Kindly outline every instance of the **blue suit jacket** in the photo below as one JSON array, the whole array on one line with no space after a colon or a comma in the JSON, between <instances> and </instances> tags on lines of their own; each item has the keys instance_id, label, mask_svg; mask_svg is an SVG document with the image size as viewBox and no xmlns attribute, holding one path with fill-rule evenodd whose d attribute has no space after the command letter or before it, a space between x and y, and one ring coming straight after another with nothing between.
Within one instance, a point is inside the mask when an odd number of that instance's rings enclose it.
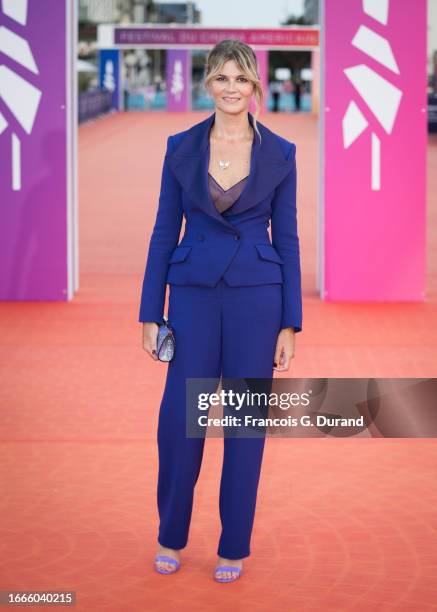
<instances>
[{"instance_id":1,"label":"blue suit jacket","mask_svg":"<svg viewBox=\"0 0 437 612\"><path fill-rule=\"evenodd\" d=\"M209 133L215 118L214 113L206 119L181 132L168 137L162 175L158 210L150 242L142 289L139 321L161 321L164 309L166 284L213 286L223 277L230 286L259 285L273 283L283 283L283 312L281 328L294 327L295 331L302 331L301 275L296 203L296 145L273 132L261 123L257 122L262 141L255 132L252 148L250 173L243 192L233 205L222 214L216 208L210 195L208 183L209 149ZM186 220L184 236L178 245L183 216ZM253 126L253 115L248 113L249 122ZM271 223L271 241L267 232Z\"/></svg>"}]
</instances>

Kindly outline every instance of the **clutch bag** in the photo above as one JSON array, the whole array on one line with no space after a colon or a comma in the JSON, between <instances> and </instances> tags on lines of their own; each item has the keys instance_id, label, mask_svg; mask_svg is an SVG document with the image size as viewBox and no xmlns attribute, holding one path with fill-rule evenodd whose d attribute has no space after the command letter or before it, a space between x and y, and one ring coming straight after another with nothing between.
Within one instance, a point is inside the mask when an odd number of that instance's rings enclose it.
<instances>
[{"instance_id":1,"label":"clutch bag","mask_svg":"<svg viewBox=\"0 0 437 612\"><path fill-rule=\"evenodd\" d=\"M158 359L164 362L168 362L171 361L174 355L175 347L175 338L173 330L170 323L167 318L163 315L162 321L159 325L158 331L157 342L157 353Z\"/></svg>"}]
</instances>

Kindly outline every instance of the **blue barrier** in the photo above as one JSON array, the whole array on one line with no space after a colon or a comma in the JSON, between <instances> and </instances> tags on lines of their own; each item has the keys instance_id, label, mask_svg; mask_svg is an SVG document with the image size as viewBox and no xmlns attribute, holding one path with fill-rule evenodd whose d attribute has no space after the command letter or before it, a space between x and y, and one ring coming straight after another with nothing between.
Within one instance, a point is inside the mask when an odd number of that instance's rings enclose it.
<instances>
[{"instance_id":1,"label":"blue barrier","mask_svg":"<svg viewBox=\"0 0 437 612\"><path fill-rule=\"evenodd\" d=\"M78 105L78 119L79 123L100 115L107 113L111 110L112 94L110 91L104 90L83 92L79 94Z\"/></svg>"}]
</instances>

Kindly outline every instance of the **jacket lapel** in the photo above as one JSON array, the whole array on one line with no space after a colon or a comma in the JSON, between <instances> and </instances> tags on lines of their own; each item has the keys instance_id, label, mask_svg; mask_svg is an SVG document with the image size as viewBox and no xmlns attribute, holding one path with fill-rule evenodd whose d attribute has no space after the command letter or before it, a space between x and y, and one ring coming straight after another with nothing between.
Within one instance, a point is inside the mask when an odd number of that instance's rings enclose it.
<instances>
[{"instance_id":1,"label":"jacket lapel","mask_svg":"<svg viewBox=\"0 0 437 612\"><path fill-rule=\"evenodd\" d=\"M178 181L199 210L205 212L229 229L236 230L235 226L217 210L210 195L208 181L209 151L209 133L215 119L215 112L205 120L191 127L175 151L169 154L167 159ZM258 136L255 131L255 139L252 147L251 162L249 176L243 191L230 210L231 215L245 211L254 206L268 195L285 177L292 168L292 161L286 159L276 136L261 123L256 123L263 139L260 145ZM249 121L253 127L253 114L248 113Z\"/></svg>"}]
</instances>

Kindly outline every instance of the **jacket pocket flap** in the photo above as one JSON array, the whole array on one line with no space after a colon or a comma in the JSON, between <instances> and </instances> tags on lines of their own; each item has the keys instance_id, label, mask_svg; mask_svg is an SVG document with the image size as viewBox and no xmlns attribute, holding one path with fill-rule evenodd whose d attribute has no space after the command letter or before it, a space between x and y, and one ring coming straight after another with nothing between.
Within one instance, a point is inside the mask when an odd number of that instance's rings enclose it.
<instances>
[{"instance_id":1,"label":"jacket pocket flap","mask_svg":"<svg viewBox=\"0 0 437 612\"><path fill-rule=\"evenodd\" d=\"M192 247L193 246L177 246L172 253L168 262L169 263L181 262L182 261L186 258Z\"/></svg>"},{"instance_id":2,"label":"jacket pocket flap","mask_svg":"<svg viewBox=\"0 0 437 612\"><path fill-rule=\"evenodd\" d=\"M255 244L256 247L261 258L278 263L283 264L283 261L272 245L266 244Z\"/></svg>"}]
</instances>

